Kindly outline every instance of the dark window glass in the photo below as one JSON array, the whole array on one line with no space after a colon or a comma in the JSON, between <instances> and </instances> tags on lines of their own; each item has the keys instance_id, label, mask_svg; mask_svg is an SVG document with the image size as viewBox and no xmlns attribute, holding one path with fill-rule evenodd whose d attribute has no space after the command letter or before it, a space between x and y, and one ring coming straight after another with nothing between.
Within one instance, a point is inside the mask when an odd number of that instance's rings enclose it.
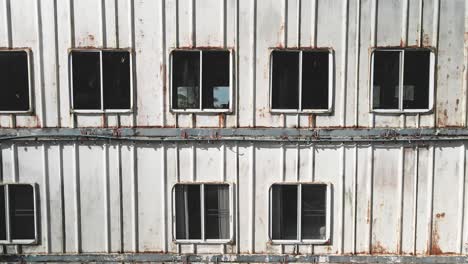
<instances>
[{"instance_id":1,"label":"dark window glass","mask_svg":"<svg viewBox=\"0 0 468 264\"><path fill-rule=\"evenodd\" d=\"M429 102L430 58L430 51L411 51L405 51L404 66L404 75L403 98L403 107L406 109L425 109L429 108Z\"/></svg>"},{"instance_id":2,"label":"dark window glass","mask_svg":"<svg viewBox=\"0 0 468 264\"><path fill-rule=\"evenodd\" d=\"M175 198L176 220L176 239L201 239L201 208L200 185L176 185L175 190Z\"/></svg>"},{"instance_id":3,"label":"dark window glass","mask_svg":"<svg viewBox=\"0 0 468 264\"><path fill-rule=\"evenodd\" d=\"M230 57L228 51L202 51L202 83L203 91L202 96L203 108L214 109L229 109L230 81Z\"/></svg>"},{"instance_id":4,"label":"dark window glass","mask_svg":"<svg viewBox=\"0 0 468 264\"><path fill-rule=\"evenodd\" d=\"M229 227L229 185L205 185L205 235L206 239L228 239L230 230Z\"/></svg>"},{"instance_id":5,"label":"dark window glass","mask_svg":"<svg viewBox=\"0 0 468 264\"><path fill-rule=\"evenodd\" d=\"M328 109L329 85L329 53L325 52L308 52L304 51L302 57L302 109Z\"/></svg>"},{"instance_id":6,"label":"dark window glass","mask_svg":"<svg viewBox=\"0 0 468 264\"><path fill-rule=\"evenodd\" d=\"M172 61L173 64L172 69L173 103L173 108L178 109L190 109L199 108L200 104L199 99L200 59L200 52L182 51L173 52Z\"/></svg>"},{"instance_id":7,"label":"dark window glass","mask_svg":"<svg viewBox=\"0 0 468 264\"><path fill-rule=\"evenodd\" d=\"M302 239L325 239L326 235L326 185L302 185L302 204L301 221Z\"/></svg>"},{"instance_id":8,"label":"dark window glass","mask_svg":"<svg viewBox=\"0 0 468 264\"><path fill-rule=\"evenodd\" d=\"M100 74L100 52L86 52L72 51L73 91L73 103L74 109L83 109L96 110L101 109L101 93L100 89L101 85Z\"/></svg>"},{"instance_id":9,"label":"dark window glass","mask_svg":"<svg viewBox=\"0 0 468 264\"><path fill-rule=\"evenodd\" d=\"M297 199L297 185L272 185L272 202L272 239L291 240L297 240L297 224L298 226L297 217L297 206L298 208Z\"/></svg>"},{"instance_id":10,"label":"dark window glass","mask_svg":"<svg viewBox=\"0 0 468 264\"><path fill-rule=\"evenodd\" d=\"M11 234L11 239L35 239L35 225L34 202L34 196L33 187L30 185L9 185L9 197Z\"/></svg>"},{"instance_id":11,"label":"dark window glass","mask_svg":"<svg viewBox=\"0 0 468 264\"><path fill-rule=\"evenodd\" d=\"M272 109L298 109L299 107L298 97L299 91L299 52L277 51L272 51Z\"/></svg>"},{"instance_id":12,"label":"dark window glass","mask_svg":"<svg viewBox=\"0 0 468 264\"><path fill-rule=\"evenodd\" d=\"M399 109L399 73L400 51L376 51L373 53L374 59L373 93L373 109Z\"/></svg>"},{"instance_id":13,"label":"dark window glass","mask_svg":"<svg viewBox=\"0 0 468 264\"><path fill-rule=\"evenodd\" d=\"M111 51L103 51L102 55L103 65L103 83L104 105L104 109L130 109L130 73L130 56L129 52Z\"/></svg>"},{"instance_id":14,"label":"dark window glass","mask_svg":"<svg viewBox=\"0 0 468 264\"><path fill-rule=\"evenodd\" d=\"M30 109L29 100L29 86L28 59L26 51L9 51L7 52L0 52L0 111L26 111Z\"/></svg>"},{"instance_id":15,"label":"dark window glass","mask_svg":"<svg viewBox=\"0 0 468 264\"><path fill-rule=\"evenodd\" d=\"M5 204L5 187L6 186L2 185L0 187L0 240L6 240L6 223Z\"/></svg>"}]
</instances>

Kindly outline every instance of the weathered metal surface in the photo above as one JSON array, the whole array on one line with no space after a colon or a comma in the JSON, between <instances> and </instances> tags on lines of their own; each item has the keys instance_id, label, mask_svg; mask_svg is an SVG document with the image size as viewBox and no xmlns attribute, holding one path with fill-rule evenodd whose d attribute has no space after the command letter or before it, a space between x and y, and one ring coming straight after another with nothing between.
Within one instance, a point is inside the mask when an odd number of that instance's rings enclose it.
<instances>
[{"instance_id":1,"label":"weathered metal surface","mask_svg":"<svg viewBox=\"0 0 468 264\"><path fill-rule=\"evenodd\" d=\"M249 0L216 1L168 0L155 1L145 0L72 0L66 1L44 0L0 0L1 25L0 30L0 48L28 47L32 50L34 71L33 80L34 113L29 115L11 114L0 114L0 127L112 127L116 126L137 127L292 127L306 128L312 125L309 114L273 114L269 108L269 51L273 48L308 48L327 47L333 49L335 59L333 113L314 115L313 127L396 127L401 128L466 126L467 110L466 87L468 42L465 37L467 31L466 18L467 3L463 0L362 0L356 1L334 0L295 0L268 2ZM426 114L394 115L371 113L369 109L370 49L378 47L427 47L435 49L437 58L435 104L435 110ZM71 48L129 48L135 52L135 91L134 95L135 109L130 113L108 114L70 114L69 67L67 52ZM234 50L234 112L225 116L221 123L217 115L200 113L188 114L171 112L169 105L169 54L174 48L230 48Z\"/></svg>"},{"instance_id":2,"label":"weathered metal surface","mask_svg":"<svg viewBox=\"0 0 468 264\"><path fill-rule=\"evenodd\" d=\"M28 48L32 49L34 114L0 114L0 181L38 183L40 203L40 244L32 246L0 246L0 261L83 262L121 261L192 262L293 262L465 263L468 249L467 111L468 3L464 0L294 0L272 1L246 0L67 0L0 0L0 48ZM423 114L389 115L369 112L370 50L377 47L425 47L434 49L437 59L434 111ZM125 48L134 51L135 109L132 113L101 114L70 114L69 66L68 53L69 48ZM335 57L333 111L329 114L272 114L269 108L269 53L272 48L333 48ZM169 106L169 54L174 48L231 48L234 58L233 114L184 114L171 112ZM329 182L333 185L332 233L329 245L275 245L268 241L268 188L276 182L314 182ZM234 243L225 245L175 244L172 239L171 189L176 182L232 182L235 187Z\"/></svg>"}]
</instances>

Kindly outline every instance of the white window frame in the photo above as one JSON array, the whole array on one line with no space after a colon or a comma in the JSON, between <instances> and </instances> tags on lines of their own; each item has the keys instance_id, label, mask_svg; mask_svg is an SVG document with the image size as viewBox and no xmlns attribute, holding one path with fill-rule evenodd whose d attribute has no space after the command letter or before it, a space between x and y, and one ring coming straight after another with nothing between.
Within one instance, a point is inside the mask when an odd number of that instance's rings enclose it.
<instances>
[{"instance_id":1,"label":"white window frame","mask_svg":"<svg viewBox=\"0 0 468 264\"><path fill-rule=\"evenodd\" d=\"M36 184L24 183L0 183L0 186L4 186L5 190L4 192L5 198L5 204L6 236L6 240L0 240L0 244L7 245L19 245L38 244L38 204L37 193L38 189ZM34 226L35 230L34 239L12 239L11 236L10 214L9 201L9 186L13 185L28 185L32 186L33 190L34 216Z\"/></svg>"},{"instance_id":2,"label":"white window frame","mask_svg":"<svg viewBox=\"0 0 468 264\"><path fill-rule=\"evenodd\" d=\"M119 49L115 48L103 49L93 49L75 48L69 50L69 83L70 105L71 113L93 114L100 113L132 113L134 110L134 68L133 64L134 56L132 49ZM72 61L73 59L72 52L86 52L99 53L100 57L100 85L101 105L101 109L74 109L73 86L73 65ZM130 70L130 109L104 109L104 97L103 74L103 57L102 55L104 51L117 52L128 52L130 60L129 62Z\"/></svg>"},{"instance_id":3,"label":"white window frame","mask_svg":"<svg viewBox=\"0 0 468 264\"><path fill-rule=\"evenodd\" d=\"M234 68L234 62L233 49L174 49L170 51L169 70L169 82L170 90L169 97L170 107L170 111L174 113L233 113L233 106ZM229 52L229 106L227 109L203 108L203 80L202 76L203 70L202 66L203 64L203 58L202 53L210 51L220 51ZM174 94L174 89L172 81L173 79L173 54L176 52L199 52L200 57L199 62L200 73L199 80L199 108L194 108L180 109L174 108L173 101Z\"/></svg>"},{"instance_id":4,"label":"white window frame","mask_svg":"<svg viewBox=\"0 0 468 264\"><path fill-rule=\"evenodd\" d=\"M375 48L371 50L370 63L371 68L370 71L371 74L370 77L369 90L370 88L369 97L369 106L370 112L376 113L389 114L417 113L428 113L432 112L434 105L435 76L435 50L428 48ZM403 101L404 65L405 51L427 51L430 53L429 78L429 100L427 109L403 109ZM374 90L373 84L374 82L374 59L375 51L394 52L400 52L399 67L399 88L398 109L374 109L373 104L374 95L373 97Z\"/></svg>"},{"instance_id":5,"label":"white window frame","mask_svg":"<svg viewBox=\"0 0 468 264\"><path fill-rule=\"evenodd\" d=\"M29 48L15 48L11 49L0 49L0 52L16 52L21 51L26 52L27 56L28 74L28 84L29 104L29 108L26 110L0 110L0 114L32 114L33 112L33 97L32 99L33 94L32 89L33 85L32 70L32 59L31 61L32 50Z\"/></svg>"},{"instance_id":6,"label":"white window frame","mask_svg":"<svg viewBox=\"0 0 468 264\"><path fill-rule=\"evenodd\" d=\"M332 214L331 205L331 192L332 190L331 183L325 183L319 182L309 183L303 182L299 183L295 182L283 182L272 184L269 189L269 198L268 202L269 204L268 231L269 241L273 244L329 244L331 236L331 212ZM297 194L298 196L297 203L298 201L297 210L297 239L293 240L272 239L272 214L273 210L272 205L272 187L276 185L296 185L298 188ZM302 239L302 220L301 216L302 206L302 185L319 185L326 186L326 220L325 225L326 229L325 238L323 239Z\"/></svg>"},{"instance_id":7,"label":"white window frame","mask_svg":"<svg viewBox=\"0 0 468 264\"><path fill-rule=\"evenodd\" d=\"M172 230L173 242L180 244L226 244L233 243L234 239L234 184L230 183L220 182L205 182L203 183L177 183L173 186L172 191ZM201 220L201 239L176 239L176 228L175 187L178 185L195 185L200 186ZM228 239L205 239L205 214L204 193L205 185L229 185L229 224L229 230L230 234Z\"/></svg>"},{"instance_id":8,"label":"white window frame","mask_svg":"<svg viewBox=\"0 0 468 264\"><path fill-rule=\"evenodd\" d=\"M269 90L269 108L271 113L275 113L279 114L284 113L309 113L324 114L328 114L332 113L333 109L334 93L334 53L333 49L319 49L272 49L270 52L270 67ZM302 64L302 58L303 52L327 52L329 56L328 74L328 105L327 109L302 109L302 73L303 69ZM299 105L298 109L274 109L273 106L273 62L273 51L292 52L299 53L299 77L298 85L299 91L298 96L299 96L298 100Z\"/></svg>"}]
</instances>

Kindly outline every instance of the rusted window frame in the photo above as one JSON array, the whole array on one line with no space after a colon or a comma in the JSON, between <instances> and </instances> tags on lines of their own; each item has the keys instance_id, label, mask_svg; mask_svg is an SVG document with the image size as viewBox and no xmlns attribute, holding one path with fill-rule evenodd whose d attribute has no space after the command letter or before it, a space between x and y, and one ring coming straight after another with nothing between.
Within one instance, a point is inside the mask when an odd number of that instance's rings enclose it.
<instances>
[{"instance_id":1,"label":"rusted window frame","mask_svg":"<svg viewBox=\"0 0 468 264\"><path fill-rule=\"evenodd\" d=\"M133 64L134 60L133 56L134 56L132 49L106 48L74 48L69 50L69 57L68 61L69 65L69 87L70 109L71 113L84 114L109 113L133 113L134 109L134 66ZM100 81L101 109L74 109L73 86L73 73L72 52L98 52L100 55ZM104 98L103 75L103 55L102 57L103 51L128 52L130 60L129 62L130 70L129 75L130 73L130 109L104 109Z\"/></svg>"},{"instance_id":2,"label":"rusted window frame","mask_svg":"<svg viewBox=\"0 0 468 264\"><path fill-rule=\"evenodd\" d=\"M38 189L37 184L25 183L0 183L0 186L5 186L4 197L5 195L5 214L6 236L6 240L0 240L0 245L30 245L38 243L38 215L39 217L38 210L39 207L38 202ZM35 230L34 239L11 239L10 211L9 204L9 185L28 185L32 186L33 190L34 216L34 226Z\"/></svg>"},{"instance_id":3,"label":"rusted window frame","mask_svg":"<svg viewBox=\"0 0 468 264\"><path fill-rule=\"evenodd\" d=\"M386 114L418 114L430 113L433 111L434 105L435 79L435 74L436 54L434 48L372 48L370 56L370 67L369 90L369 108L371 113ZM403 109L403 101L404 63L405 51L429 51L430 55L429 72L429 100L427 109ZM379 51L400 52L399 69L399 96L398 109L373 109L373 98L374 89L373 85L374 81L374 57L375 51Z\"/></svg>"},{"instance_id":4,"label":"rusted window frame","mask_svg":"<svg viewBox=\"0 0 468 264\"><path fill-rule=\"evenodd\" d=\"M270 49L269 82L269 106L270 112L274 114L291 113L305 113L326 114L330 114L333 112L334 92L335 83L334 82L335 69L334 54L334 50L331 48L305 48L301 49ZM329 57L328 74L328 105L327 109L302 109L302 70L303 72L302 63L302 56L304 51L309 52L328 52ZM273 51L294 52L299 52L299 79L298 86L299 91L298 96L299 96L298 100L298 109L273 109L273 93L272 89L273 79Z\"/></svg>"},{"instance_id":5,"label":"rusted window frame","mask_svg":"<svg viewBox=\"0 0 468 264\"><path fill-rule=\"evenodd\" d=\"M190 49L179 48L170 50L169 59L169 88L170 86L169 98L170 112L175 113L220 113L233 114L233 104L234 74L234 50L230 48L196 48ZM205 51L222 51L229 52L229 106L227 109L203 108L202 102L203 98L202 71L203 71L202 66L203 61L202 54ZM199 108L194 108L180 109L174 108L173 104L173 100L174 92L172 80L173 70L173 54L178 51L191 52L199 52L200 58L200 66L199 91L200 89L199 98Z\"/></svg>"},{"instance_id":6,"label":"rusted window frame","mask_svg":"<svg viewBox=\"0 0 468 264\"><path fill-rule=\"evenodd\" d=\"M279 183L275 183L270 186L269 191L268 208L269 206L268 225L268 235L269 241L273 244L312 244L317 245L330 243L331 235L331 212L332 214L331 206L332 196L331 198L332 187L331 183L321 182L283 182ZM272 205L272 187L276 185L296 185L298 189L297 196L298 194L297 203L298 201L297 210L297 240L292 240L272 239L272 215L273 210ZM326 230L324 239L302 239L302 222L301 214L302 208L302 185L326 185L326 216L326 220L325 224Z\"/></svg>"},{"instance_id":7,"label":"rusted window frame","mask_svg":"<svg viewBox=\"0 0 468 264\"><path fill-rule=\"evenodd\" d=\"M225 182L181 182L173 185L172 190L172 200L171 204L172 212L172 239L174 243L181 244L229 244L234 242L234 184ZM176 222L175 187L178 185L196 185L200 186L200 195L201 223L201 239L176 239ZM205 239L205 222L204 211L205 207L204 202L205 198L204 189L205 185L229 185L229 230L230 234L228 239Z\"/></svg>"},{"instance_id":8,"label":"rusted window frame","mask_svg":"<svg viewBox=\"0 0 468 264\"><path fill-rule=\"evenodd\" d=\"M0 114L31 114L34 112L33 107L34 109L33 102L34 102L33 97L33 90L32 92L34 85L33 86L32 65L32 50L29 48L7 48L9 49L0 48L0 52L15 52L22 51L26 52L27 56L28 74L28 88L29 102L29 106L28 110L0 110ZM1 84L4 85L6 84Z\"/></svg>"}]
</instances>

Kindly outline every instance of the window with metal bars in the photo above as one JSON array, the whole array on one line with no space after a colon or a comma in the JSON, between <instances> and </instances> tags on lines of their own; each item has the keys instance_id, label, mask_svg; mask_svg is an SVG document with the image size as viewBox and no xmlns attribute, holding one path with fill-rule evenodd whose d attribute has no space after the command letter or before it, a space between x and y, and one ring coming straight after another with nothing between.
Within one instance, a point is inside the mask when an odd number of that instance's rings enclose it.
<instances>
[{"instance_id":1,"label":"window with metal bars","mask_svg":"<svg viewBox=\"0 0 468 264\"><path fill-rule=\"evenodd\" d=\"M227 112L231 111L232 85L232 58L230 50L175 50L171 52L171 87L172 91L171 110L177 112Z\"/></svg>"},{"instance_id":2,"label":"window with metal bars","mask_svg":"<svg viewBox=\"0 0 468 264\"><path fill-rule=\"evenodd\" d=\"M408 112L427 112L432 109L434 88L434 71L435 57L433 52L429 49L375 49L372 53L371 61L372 65L371 82L371 109L375 112L391 113Z\"/></svg>"},{"instance_id":3,"label":"window with metal bars","mask_svg":"<svg viewBox=\"0 0 468 264\"><path fill-rule=\"evenodd\" d=\"M232 189L229 184L175 184L173 191L173 213L175 233L174 237L177 242L184 243L226 243L231 241L233 231L232 216L233 208Z\"/></svg>"},{"instance_id":4,"label":"window with metal bars","mask_svg":"<svg viewBox=\"0 0 468 264\"><path fill-rule=\"evenodd\" d=\"M131 111L132 105L132 92L133 88L132 77L131 53L126 50L74 50L70 53L71 75L71 98L72 111L77 112L127 112Z\"/></svg>"},{"instance_id":5,"label":"window with metal bars","mask_svg":"<svg viewBox=\"0 0 468 264\"><path fill-rule=\"evenodd\" d=\"M23 113L32 111L31 86L31 74L29 59L30 55L28 50L0 50L0 112L5 113Z\"/></svg>"},{"instance_id":6,"label":"window with metal bars","mask_svg":"<svg viewBox=\"0 0 468 264\"><path fill-rule=\"evenodd\" d=\"M270 238L273 242L282 243L296 243L319 244L327 243L330 238L331 186L328 184L312 184L304 183L294 184L287 183L283 184L275 184L270 187Z\"/></svg>"},{"instance_id":7,"label":"window with metal bars","mask_svg":"<svg viewBox=\"0 0 468 264\"><path fill-rule=\"evenodd\" d=\"M306 112L325 113L330 112L332 107L333 79L333 53L329 50L318 49L320 50L275 50L271 52L270 81L270 103L272 112Z\"/></svg>"},{"instance_id":8,"label":"window with metal bars","mask_svg":"<svg viewBox=\"0 0 468 264\"><path fill-rule=\"evenodd\" d=\"M36 189L34 185L26 184L2 184L0 187L0 244L32 244L37 242L37 219L36 196Z\"/></svg>"}]
</instances>

